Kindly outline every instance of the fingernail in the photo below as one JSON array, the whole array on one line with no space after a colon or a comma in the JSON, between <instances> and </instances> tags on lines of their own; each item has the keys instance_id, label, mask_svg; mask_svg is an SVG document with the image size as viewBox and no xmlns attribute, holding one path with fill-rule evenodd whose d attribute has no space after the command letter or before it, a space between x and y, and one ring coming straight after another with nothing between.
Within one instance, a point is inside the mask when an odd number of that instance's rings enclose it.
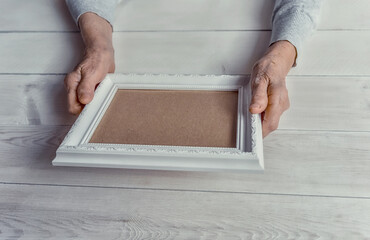
<instances>
[{"instance_id":1,"label":"fingernail","mask_svg":"<svg viewBox=\"0 0 370 240\"><path fill-rule=\"evenodd\" d=\"M79 95L79 101L84 104L85 104L89 103L90 99L90 96L88 94L82 93L84 94Z\"/></svg>"},{"instance_id":2,"label":"fingernail","mask_svg":"<svg viewBox=\"0 0 370 240\"><path fill-rule=\"evenodd\" d=\"M255 104L251 104L250 107L251 108L258 108L262 107L258 104L254 103Z\"/></svg>"}]
</instances>

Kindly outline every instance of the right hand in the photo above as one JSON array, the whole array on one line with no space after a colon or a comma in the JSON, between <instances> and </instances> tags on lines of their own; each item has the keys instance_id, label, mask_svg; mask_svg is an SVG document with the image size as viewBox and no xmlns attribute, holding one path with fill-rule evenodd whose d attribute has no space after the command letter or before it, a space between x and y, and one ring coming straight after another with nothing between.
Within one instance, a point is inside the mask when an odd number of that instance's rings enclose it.
<instances>
[{"instance_id":1,"label":"right hand","mask_svg":"<svg viewBox=\"0 0 370 240\"><path fill-rule=\"evenodd\" d=\"M279 121L282 114L289 108L290 104L288 95L288 91L286 87L286 76L296 60L296 51L294 45L287 41L279 41L272 44L268 49L265 55L254 65L251 76L252 98L250 106L250 112L253 114L257 114L261 113L262 121L262 132L264 138L270 133L278 128Z\"/></svg>"},{"instance_id":2,"label":"right hand","mask_svg":"<svg viewBox=\"0 0 370 240\"><path fill-rule=\"evenodd\" d=\"M115 69L113 48L112 50L93 50L87 49L83 59L65 78L64 82L68 93L68 108L69 112L76 115L80 113L85 105L91 102L94 96L94 92L97 86L105 77L107 73L113 73Z\"/></svg>"}]
</instances>

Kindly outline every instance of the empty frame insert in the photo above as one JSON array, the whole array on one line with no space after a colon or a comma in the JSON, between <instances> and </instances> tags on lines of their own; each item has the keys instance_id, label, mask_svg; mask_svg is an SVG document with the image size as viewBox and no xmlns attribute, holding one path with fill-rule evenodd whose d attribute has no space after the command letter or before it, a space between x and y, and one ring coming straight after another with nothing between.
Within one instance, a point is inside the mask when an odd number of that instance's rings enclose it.
<instances>
[{"instance_id":1,"label":"empty frame insert","mask_svg":"<svg viewBox=\"0 0 370 240\"><path fill-rule=\"evenodd\" d=\"M85 107L58 149L52 164L58 166L76 166L144 169L218 171L243 171L247 170L258 171L263 170L263 160L261 124L259 115L250 114L248 109L250 98L250 91L249 78L245 76L234 76L222 75L218 76L162 75L109 74L97 88L93 101Z\"/></svg>"},{"instance_id":2,"label":"empty frame insert","mask_svg":"<svg viewBox=\"0 0 370 240\"><path fill-rule=\"evenodd\" d=\"M202 147L221 147L236 148L238 105L238 91L178 90L156 90L120 89L116 93L107 110L92 136L89 142L94 143L132 144L153 145L189 146Z\"/></svg>"}]
</instances>

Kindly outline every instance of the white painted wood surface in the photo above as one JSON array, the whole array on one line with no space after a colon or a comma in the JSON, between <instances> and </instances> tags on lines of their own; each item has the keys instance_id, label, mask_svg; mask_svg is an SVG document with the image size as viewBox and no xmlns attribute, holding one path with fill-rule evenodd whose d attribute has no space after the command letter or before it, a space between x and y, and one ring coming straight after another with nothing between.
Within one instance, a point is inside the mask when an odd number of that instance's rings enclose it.
<instances>
[{"instance_id":1,"label":"white painted wood surface","mask_svg":"<svg viewBox=\"0 0 370 240\"><path fill-rule=\"evenodd\" d=\"M56 186L2 185L0 190L6 201L0 199L0 206L6 205L6 209L0 207L2 229L1 236L5 239L47 239L145 239L207 239L211 240L242 239L366 239L370 233L368 225L370 221L370 199L334 198L326 198L314 196L287 196L263 194L218 193L158 190L118 189L87 187L88 188Z\"/></svg>"},{"instance_id":2,"label":"white painted wood surface","mask_svg":"<svg viewBox=\"0 0 370 240\"><path fill-rule=\"evenodd\" d=\"M265 139L265 174L208 173L52 167L51 162L62 139L75 119L66 112L66 95L62 85L64 76L82 56L82 42L63 0L0 0L0 130L0 239L67 239L316 239L369 239L370 160L370 54L368 44L370 40L370 5L367 0L326 0L323 7L319 29L307 43L296 68L292 70L287 80L291 107L283 116L278 130ZM117 72L232 74L249 74L252 65L263 53L268 43L272 1L212 0L130 0L117 7L114 40L116 50Z\"/></svg>"},{"instance_id":3,"label":"white painted wood surface","mask_svg":"<svg viewBox=\"0 0 370 240\"><path fill-rule=\"evenodd\" d=\"M70 127L42 126L2 126L0 130L0 154L8 157L0 159L0 182L87 186L139 188L152 189L192 190L234 192L243 192L285 194L332 196L363 197L370 198L369 183L370 166L367 162L370 157L370 151L368 142L370 138L370 132L305 131L299 130L295 131L279 130L264 140L265 166L264 174L226 173L209 173L158 171L107 169L74 168L62 167L55 168L51 166L51 161L55 156L55 152Z\"/></svg>"},{"instance_id":4,"label":"white painted wood surface","mask_svg":"<svg viewBox=\"0 0 370 240\"><path fill-rule=\"evenodd\" d=\"M116 8L114 26L116 31L167 31L178 30L182 31L207 30L260 30L271 29L271 14L274 1L270 0L231 0L225 1L203 0L179 0L175 1L169 0L124 0ZM71 18L64 0L1 0L0 17L0 31L78 31ZM370 6L368 0L325 0L318 29L325 30L361 29L370 30L370 21L369 16Z\"/></svg>"},{"instance_id":5,"label":"white painted wood surface","mask_svg":"<svg viewBox=\"0 0 370 240\"><path fill-rule=\"evenodd\" d=\"M200 74L249 74L253 65L258 58L262 56L269 42L270 33L263 31L240 31L212 32L123 32L115 33L114 38L116 65L116 73L141 73ZM70 72L81 58L83 50L82 42L78 33L0 33L0 56L7 56L0 59L0 73L63 74ZM369 61L370 51L368 44L370 40L370 31L319 31L307 43L298 60L298 66L291 71L290 75L334 75L357 76L370 75ZM41 52L44 57L35 59ZM320 52L323 57L318 57L316 52Z\"/></svg>"},{"instance_id":6,"label":"white painted wood surface","mask_svg":"<svg viewBox=\"0 0 370 240\"><path fill-rule=\"evenodd\" d=\"M366 120L370 119L370 77L313 77L291 76L287 78L287 85L291 102L290 109L283 115L278 129L301 130L324 130L347 131L370 131L370 123ZM72 125L76 118L75 116L68 114L66 98L67 98L63 83L64 75L0 75L0 102L7 102L7 104L0 105L0 125Z\"/></svg>"}]
</instances>

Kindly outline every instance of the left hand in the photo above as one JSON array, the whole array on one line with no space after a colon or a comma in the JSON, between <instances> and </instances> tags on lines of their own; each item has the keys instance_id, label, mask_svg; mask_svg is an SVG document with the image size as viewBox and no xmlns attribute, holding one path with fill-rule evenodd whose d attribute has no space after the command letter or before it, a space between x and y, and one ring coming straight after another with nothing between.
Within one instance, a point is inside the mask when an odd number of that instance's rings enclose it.
<instances>
[{"instance_id":1,"label":"left hand","mask_svg":"<svg viewBox=\"0 0 370 240\"><path fill-rule=\"evenodd\" d=\"M251 76L252 98L249 109L252 114L257 114L262 113L262 129L263 137L266 137L270 133L278 128L279 121L282 113L288 109L290 105L285 79L289 71L295 62L296 56L296 49L289 41L279 41L272 44L262 58L257 61L253 68Z\"/></svg>"},{"instance_id":2,"label":"left hand","mask_svg":"<svg viewBox=\"0 0 370 240\"><path fill-rule=\"evenodd\" d=\"M68 102L69 112L76 115L80 113L85 105L91 102L93 98L96 86L103 80L107 73L111 73L115 71L114 52L112 40L112 27L108 21L92 12L86 12L79 19L79 24L83 40L85 44L85 54L83 60L77 65L73 71L66 75L65 80L65 85L68 95Z\"/></svg>"}]
</instances>

